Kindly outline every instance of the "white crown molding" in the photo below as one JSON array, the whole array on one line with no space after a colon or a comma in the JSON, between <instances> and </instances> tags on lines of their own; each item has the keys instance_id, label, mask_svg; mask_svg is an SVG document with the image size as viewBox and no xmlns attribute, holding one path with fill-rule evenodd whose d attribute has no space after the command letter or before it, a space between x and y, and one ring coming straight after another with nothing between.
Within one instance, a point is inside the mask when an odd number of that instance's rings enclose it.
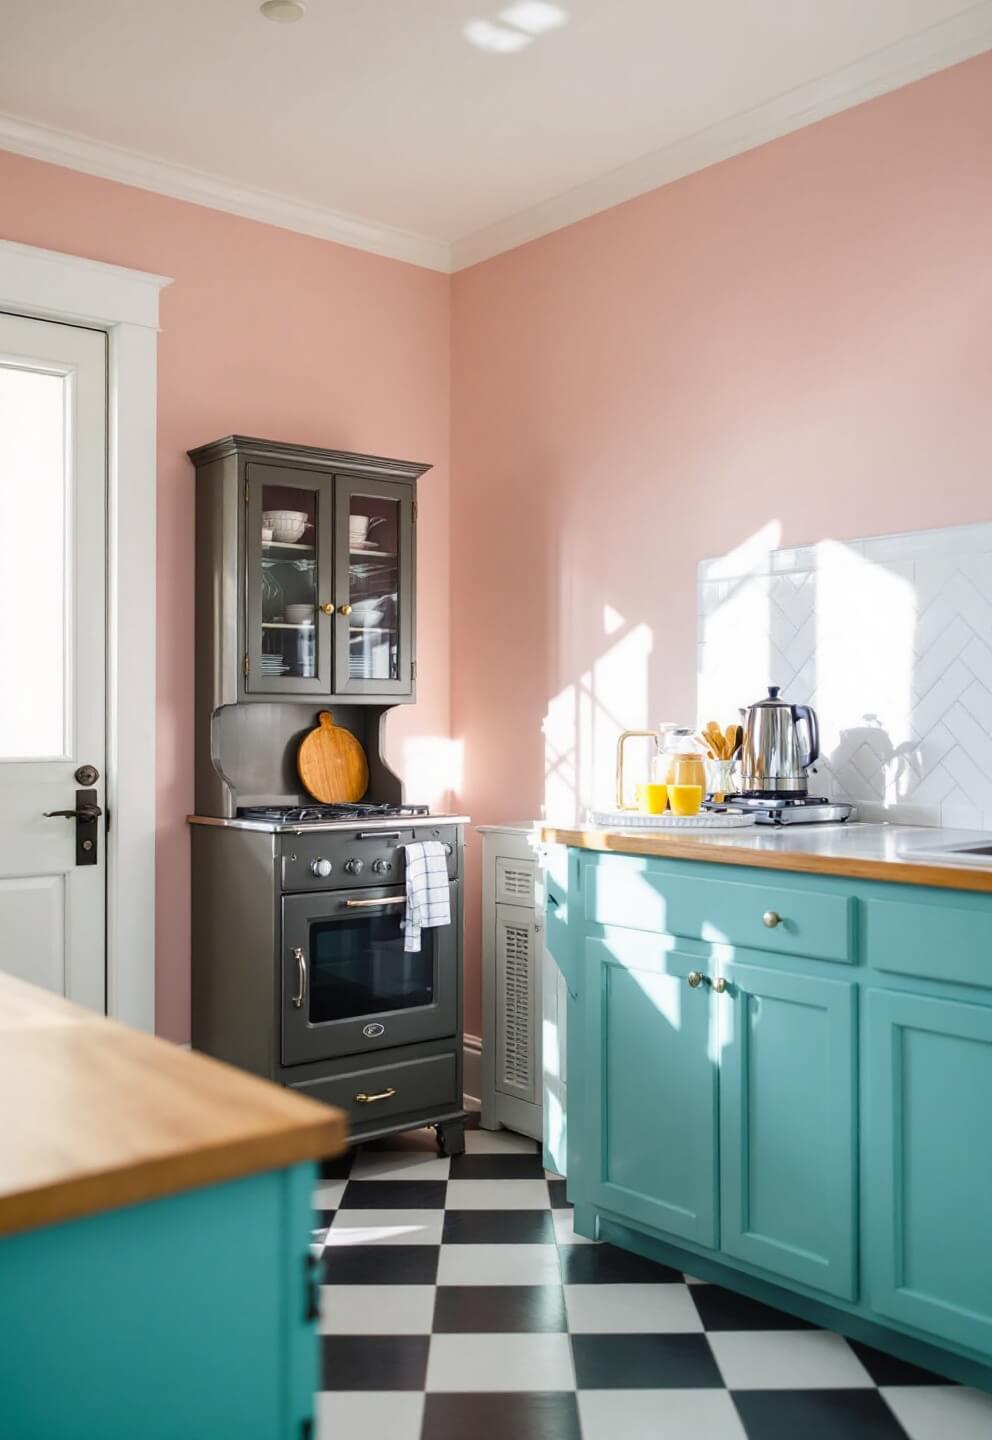
<instances>
[{"instance_id":1,"label":"white crown molding","mask_svg":"<svg viewBox=\"0 0 992 1440\"><path fill-rule=\"evenodd\" d=\"M277 194L245 186L199 171L0 113L0 149L122 183L437 271L448 272L452 263L450 244Z\"/></svg>"},{"instance_id":2,"label":"white crown molding","mask_svg":"<svg viewBox=\"0 0 992 1440\"><path fill-rule=\"evenodd\" d=\"M850 65L736 115L452 243L452 271L464 269L832 115L992 49L992 0L984 0L961 14L875 52Z\"/></svg>"}]
</instances>

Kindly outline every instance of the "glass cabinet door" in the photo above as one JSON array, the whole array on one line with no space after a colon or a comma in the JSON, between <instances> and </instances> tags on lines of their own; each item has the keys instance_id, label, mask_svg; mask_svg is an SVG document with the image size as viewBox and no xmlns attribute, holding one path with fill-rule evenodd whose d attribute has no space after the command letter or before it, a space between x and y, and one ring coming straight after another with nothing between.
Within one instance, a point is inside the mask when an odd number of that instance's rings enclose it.
<instances>
[{"instance_id":1,"label":"glass cabinet door","mask_svg":"<svg viewBox=\"0 0 992 1440\"><path fill-rule=\"evenodd\" d=\"M247 466L246 513L247 644L245 690L258 694L330 693L332 672L333 558L332 524L333 477L305 470L251 463Z\"/></svg>"},{"instance_id":2,"label":"glass cabinet door","mask_svg":"<svg viewBox=\"0 0 992 1440\"><path fill-rule=\"evenodd\" d=\"M337 693L407 694L412 692L411 640L412 636L412 489L399 483L358 480L337 476L336 579L338 602L335 667Z\"/></svg>"}]
</instances>

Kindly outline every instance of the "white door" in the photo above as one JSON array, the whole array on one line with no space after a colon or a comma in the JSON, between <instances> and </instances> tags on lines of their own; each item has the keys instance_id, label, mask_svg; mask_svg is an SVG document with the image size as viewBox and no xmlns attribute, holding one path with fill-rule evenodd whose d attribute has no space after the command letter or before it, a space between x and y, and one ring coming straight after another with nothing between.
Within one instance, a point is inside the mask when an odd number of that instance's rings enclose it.
<instances>
[{"instance_id":1,"label":"white door","mask_svg":"<svg viewBox=\"0 0 992 1440\"><path fill-rule=\"evenodd\" d=\"M103 332L0 313L0 968L100 1011L105 1011L105 818L78 827L75 818L47 817L44 812L76 809L77 790L96 791L95 804L105 810L106 495L107 367ZM74 772L88 765L99 778L82 784Z\"/></svg>"}]
</instances>

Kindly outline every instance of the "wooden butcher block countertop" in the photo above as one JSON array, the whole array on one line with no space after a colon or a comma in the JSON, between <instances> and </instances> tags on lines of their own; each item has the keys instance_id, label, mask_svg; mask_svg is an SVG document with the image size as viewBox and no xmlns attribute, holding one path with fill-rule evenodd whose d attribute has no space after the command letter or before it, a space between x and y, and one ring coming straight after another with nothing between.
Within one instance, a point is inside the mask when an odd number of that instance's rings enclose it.
<instances>
[{"instance_id":1,"label":"wooden butcher block countertop","mask_svg":"<svg viewBox=\"0 0 992 1440\"><path fill-rule=\"evenodd\" d=\"M338 1153L346 1142L345 1114L224 1065L94 1014L34 986L0 972L0 1235L71 1219Z\"/></svg>"},{"instance_id":2,"label":"wooden butcher block countertop","mask_svg":"<svg viewBox=\"0 0 992 1440\"><path fill-rule=\"evenodd\" d=\"M539 831L544 842L601 851L789 871L980 892L992 892L992 864L947 862L912 855L913 850L930 851L936 847L970 842L992 844L992 833L900 825L844 822L781 827L761 826L725 831L679 830L648 832L543 826Z\"/></svg>"}]
</instances>

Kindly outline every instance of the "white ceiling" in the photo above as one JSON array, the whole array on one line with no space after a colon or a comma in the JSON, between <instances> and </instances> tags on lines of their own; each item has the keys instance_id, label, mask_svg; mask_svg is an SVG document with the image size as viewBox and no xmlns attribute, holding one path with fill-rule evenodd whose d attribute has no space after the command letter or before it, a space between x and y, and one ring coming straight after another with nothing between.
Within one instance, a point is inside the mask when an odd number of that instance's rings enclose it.
<instances>
[{"instance_id":1,"label":"white ceiling","mask_svg":"<svg viewBox=\"0 0 992 1440\"><path fill-rule=\"evenodd\" d=\"M0 0L0 145L445 269L465 264L992 46L992 0L604 0L308 0L306 17L293 26L263 20L255 0Z\"/></svg>"}]
</instances>

